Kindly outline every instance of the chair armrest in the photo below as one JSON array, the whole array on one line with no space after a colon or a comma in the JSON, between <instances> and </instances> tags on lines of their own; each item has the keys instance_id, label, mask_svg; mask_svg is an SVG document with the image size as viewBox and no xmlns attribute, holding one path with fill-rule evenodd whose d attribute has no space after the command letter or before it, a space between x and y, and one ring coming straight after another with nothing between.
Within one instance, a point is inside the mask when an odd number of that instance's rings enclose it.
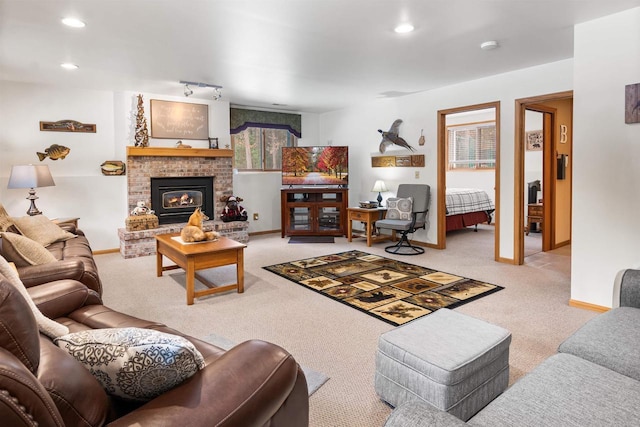
<instances>
[{"instance_id":1,"label":"chair armrest","mask_svg":"<svg viewBox=\"0 0 640 427\"><path fill-rule=\"evenodd\" d=\"M422 401L410 401L400 405L394 410L385 423L384 427L447 427L466 426L467 424L456 417L444 411L438 409Z\"/></svg>"},{"instance_id":2,"label":"chair armrest","mask_svg":"<svg viewBox=\"0 0 640 427\"><path fill-rule=\"evenodd\" d=\"M299 374L298 365L291 355L276 345L262 341L252 340L237 345L183 383L108 425L111 426L154 425L172 426L177 425L202 426L261 426L270 425L269 421L280 411L288 411L281 419L286 421L286 425L303 427L308 425L308 402L306 382L304 387L296 386ZM287 400L294 393L304 393L304 400L297 399ZM284 404L292 401L298 404Z\"/></svg>"},{"instance_id":3,"label":"chair armrest","mask_svg":"<svg viewBox=\"0 0 640 427\"><path fill-rule=\"evenodd\" d=\"M97 293L80 282L73 280L59 280L28 288L28 292L35 304L46 317L53 319L66 316L81 307L93 304L102 304L100 297Z\"/></svg>"},{"instance_id":4,"label":"chair armrest","mask_svg":"<svg viewBox=\"0 0 640 427\"><path fill-rule=\"evenodd\" d=\"M68 259L44 264L20 267L17 268L20 279L27 288L33 286L42 284L53 281L65 279L80 280L85 270L84 265L81 260L75 259Z\"/></svg>"},{"instance_id":5,"label":"chair armrest","mask_svg":"<svg viewBox=\"0 0 640 427\"><path fill-rule=\"evenodd\" d=\"M640 270L630 269L626 269L618 273L614 282L613 299L612 307L631 307L640 308Z\"/></svg>"}]
</instances>

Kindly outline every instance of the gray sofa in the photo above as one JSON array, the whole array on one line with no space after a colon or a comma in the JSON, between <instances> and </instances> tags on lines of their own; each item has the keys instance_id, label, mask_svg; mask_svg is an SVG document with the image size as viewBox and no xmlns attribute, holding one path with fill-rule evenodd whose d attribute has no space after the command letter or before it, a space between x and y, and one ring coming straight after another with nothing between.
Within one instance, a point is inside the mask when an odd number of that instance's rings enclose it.
<instances>
[{"instance_id":1,"label":"gray sofa","mask_svg":"<svg viewBox=\"0 0 640 427\"><path fill-rule=\"evenodd\" d=\"M384 427L463 426L555 426L598 427L606 425L617 426L640 426L640 270L625 270L619 274L614 287L613 308L588 322L560 345L557 353L549 358L491 402L466 423L457 418L422 401L410 401L398 406L388 419Z\"/></svg>"}]
</instances>

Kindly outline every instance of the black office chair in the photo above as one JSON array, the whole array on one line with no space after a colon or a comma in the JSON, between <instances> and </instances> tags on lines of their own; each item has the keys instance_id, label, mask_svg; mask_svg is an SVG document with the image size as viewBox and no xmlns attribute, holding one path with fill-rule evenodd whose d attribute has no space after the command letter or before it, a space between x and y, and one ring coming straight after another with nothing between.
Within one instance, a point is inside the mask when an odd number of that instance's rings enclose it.
<instances>
[{"instance_id":1,"label":"black office chair","mask_svg":"<svg viewBox=\"0 0 640 427\"><path fill-rule=\"evenodd\" d=\"M408 238L408 234L413 233L418 229L425 229L426 220L429 207L430 197L430 186L423 184L400 184L398 188L397 195L397 199L406 199L411 198L412 202L411 211L405 218L400 218L402 215L403 206L399 206L400 215L397 215L396 209L388 209L385 219L376 221L375 228L389 229L402 234L397 244L385 248L385 252L402 255L414 255L421 254L425 252L424 248L412 245Z\"/></svg>"}]
</instances>

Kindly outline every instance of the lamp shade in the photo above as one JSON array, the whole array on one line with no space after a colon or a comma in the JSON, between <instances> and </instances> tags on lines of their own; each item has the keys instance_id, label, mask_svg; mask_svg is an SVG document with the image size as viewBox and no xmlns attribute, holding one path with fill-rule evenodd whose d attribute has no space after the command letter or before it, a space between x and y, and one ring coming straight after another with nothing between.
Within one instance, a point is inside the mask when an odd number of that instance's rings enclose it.
<instances>
[{"instance_id":1,"label":"lamp shade","mask_svg":"<svg viewBox=\"0 0 640 427\"><path fill-rule=\"evenodd\" d=\"M18 165L12 167L7 188L11 189L34 188L51 186L55 186L55 183L47 165Z\"/></svg>"},{"instance_id":2,"label":"lamp shade","mask_svg":"<svg viewBox=\"0 0 640 427\"><path fill-rule=\"evenodd\" d=\"M371 191L374 192L384 192L388 191L384 182L385 181L379 180L377 180L374 185Z\"/></svg>"}]
</instances>

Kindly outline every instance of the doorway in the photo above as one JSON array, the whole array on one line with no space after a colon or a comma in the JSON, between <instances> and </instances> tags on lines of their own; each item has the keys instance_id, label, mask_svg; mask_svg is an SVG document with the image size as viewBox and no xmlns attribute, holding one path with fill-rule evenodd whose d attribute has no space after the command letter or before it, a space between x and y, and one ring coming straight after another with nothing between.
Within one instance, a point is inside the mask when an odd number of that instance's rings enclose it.
<instances>
[{"instance_id":1,"label":"doorway","mask_svg":"<svg viewBox=\"0 0 640 427\"><path fill-rule=\"evenodd\" d=\"M489 164L485 157L465 160L470 165L484 163L487 169L476 168L476 177L466 186L476 187L480 174L489 174L490 181L487 185L487 192L493 199L495 210L491 218L494 225L494 259L498 261L499 221L499 179L500 101L467 106L438 111L438 145L437 154L438 158L437 205L438 212L437 249L446 249L447 215L446 197L447 183L447 173L451 166L448 142L449 134L448 127L451 123L451 118L469 115L466 123L476 126L493 121L494 133L493 161ZM490 117L485 116L480 119L475 119L473 114L486 114L490 112ZM459 186L461 181L456 180L454 185Z\"/></svg>"},{"instance_id":2,"label":"doorway","mask_svg":"<svg viewBox=\"0 0 640 427\"><path fill-rule=\"evenodd\" d=\"M534 225L541 228L536 231L541 233L541 251L548 251L571 244L571 211L572 129L573 91L516 100L515 196L514 262L519 265L525 262L525 242ZM528 165L536 150L540 151L538 159L542 160L542 169L540 173L540 193L533 193L537 188L535 174ZM532 117L533 112L539 114L538 129L532 129L528 119ZM542 147L531 147L536 138L540 139Z\"/></svg>"}]
</instances>

